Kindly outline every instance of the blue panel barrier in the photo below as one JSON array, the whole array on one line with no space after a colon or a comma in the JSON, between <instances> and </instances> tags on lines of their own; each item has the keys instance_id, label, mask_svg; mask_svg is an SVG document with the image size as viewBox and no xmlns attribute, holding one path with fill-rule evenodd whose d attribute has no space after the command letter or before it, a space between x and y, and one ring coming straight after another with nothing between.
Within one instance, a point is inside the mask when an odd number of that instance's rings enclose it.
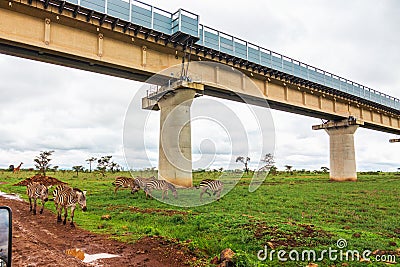
<instances>
[{"instance_id":1,"label":"blue panel barrier","mask_svg":"<svg viewBox=\"0 0 400 267\"><path fill-rule=\"evenodd\" d=\"M103 13L105 12L105 3L104 1L92 0L81 0L80 3L81 6Z\"/></svg>"},{"instance_id":2,"label":"blue panel barrier","mask_svg":"<svg viewBox=\"0 0 400 267\"><path fill-rule=\"evenodd\" d=\"M132 5L131 17L131 21L136 24L149 28L153 27L152 26L152 11L142 7L136 5Z\"/></svg>"},{"instance_id":3,"label":"blue panel barrier","mask_svg":"<svg viewBox=\"0 0 400 267\"><path fill-rule=\"evenodd\" d=\"M155 13L154 12L154 17L153 26L154 30L156 30L166 34L170 34L171 32L171 18L161 14Z\"/></svg>"},{"instance_id":4,"label":"blue panel barrier","mask_svg":"<svg viewBox=\"0 0 400 267\"><path fill-rule=\"evenodd\" d=\"M233 41L232 39L228 39L224 37L220 37L220 46L221 52L223 52L229 54L233 54L234 50Z\"/></svg>"},{"instance_id":5,"label":"blue panel barrier","mask_svg":"<svg viewBox=\"0 0 400 267\"><path fill-rule=\"evenodd\" d=\"M124 1L118 0L107 0L107 13L112 16L117 17L124 20L128 21L129 19L129 3Z\"/></svg>"}]
</instances>

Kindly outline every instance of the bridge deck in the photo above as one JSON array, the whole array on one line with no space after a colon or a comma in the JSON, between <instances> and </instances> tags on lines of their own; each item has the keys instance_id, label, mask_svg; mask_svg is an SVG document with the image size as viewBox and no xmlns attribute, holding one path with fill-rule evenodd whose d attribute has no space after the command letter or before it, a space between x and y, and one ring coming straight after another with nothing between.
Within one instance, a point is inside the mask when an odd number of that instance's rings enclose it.
<instances>
[{"instance_id":1,"label":"bridge deck","mask_svg":"<svg viewBox=\"0 0 400 267\"><path fill-rule=\"evenodd\" d=\"M380 92L344 78L264 48L241 39L206 26L199 23L199 16L186 10L180 9L174 13L169 12L136 0L69 0L67 1L106 15L120 19L161 33L167 35L172 35L177 32L183 32L200 39L195 43L198 46L197 51L206 51L222 56L231 61L241 64L257 64L257 70L275 74L283 75L287 78L320 85L324 87L331 88L350 96L361 99L393 109L398 112L400 109L400 100L396 98Z\"/></svg>"},{"instance_id":2,"label":"bridge deck","mask_svg":"<svg viewBox=\"0 0 400 267\"><path fill-rule=\"evenodd\" d=\"M263 106L268 102L270 108L328 120L340 120L353 116L364 121L363 127L400 135L400 109L374 101L328 86L290 74L289 70L279 70L226 53L202 45L204 38L200 36L203 26L198 25L198 34L187 32L187 28L194 27L198 19L197 15L181 10L173 14L147 6L153 19L158 17L155 13L171 14L171 28L169 34L126 21L101 12L61 0L0 0L0 53L21 57L143 82L153 75L172 67L174 71L168 70L164 77L153 83L164 86L171 78L171 73L180 74L182 50L189 44L191 48L184 51L191 53L194 59L209 63L216 62L223 64L217 68L211 66L201 69L201 77L190 77L192 81L212 83L204 86L204 94L216 97ZM247 73L253 87L244 82L245 76L239 71L236 76L232 74L232 67ZM192 72L197 63L193 62L190 67ZM134 13L135 8L131 5L129 12ZM251 45L245 42L247 52ZM152 21L153 26L159 22ZM233 43L238 40L232 37ZM247 53L247 59L252 55ZM134 0L133 4L140 3Z\"/></svg>"}]
</instances>

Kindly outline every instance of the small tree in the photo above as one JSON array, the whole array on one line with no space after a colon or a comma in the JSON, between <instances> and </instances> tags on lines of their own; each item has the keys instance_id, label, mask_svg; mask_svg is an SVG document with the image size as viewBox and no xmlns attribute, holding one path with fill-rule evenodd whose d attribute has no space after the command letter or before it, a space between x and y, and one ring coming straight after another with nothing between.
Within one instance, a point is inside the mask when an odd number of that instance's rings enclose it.
<instances>
[{"instance_id":1,"label":"small tree","mask_svg":"<svg viewBox=\"0 0 400 267\"><path fill-rule=\"evenodd\" d=\"M251 160L249 159L251 158L247 157L240 156L236 158L236 162L242 162L244 165L244 169L246 173L247 175L249 171L248 166L248 162Z\"/></svg>"},{"instance_id":2,"label":"small tree","mask_svg":"<svg viewBox=\"0 0 400 267\"><path fill-rule=\"evenodd\" d=\"M120 170L120 166L121 167L118 163L112 162L111 161L108 165L109 168L112 173L117 172L121 171Z\"/></svg>"},{"instance_id":3,"label":"small tree","mask_svg":"<svg viewBox=\"0 0 400 267\"><path fill-rule=\"evenodd\" d=\"M89 172L93 171L92 170L91 168L92 166L92 162L96 161L98 159L94 157L92 157L88 159L85 160L89 163Z\"/></svg>"},{"instance_id":4,"label":"small tree","mask_svg":"<svg viewBox=\"0 0 400 267\"><path fill-rule=\"evenodd\" d=\"M72 168L76 173L78 178L78 176L79 172L83 172L84 170L83 166L79 166L81 165L77 166L73 166Z\"/></svg>"},{"instance_id":5,"label":"small tree","mask_svg":"<svg viewBox=\"0 0 400 267\"><path fill-rule=\"evenodd\" d=\"M293 166L287 165L284 166L288 172L290 172Z\"/></svg>"},{"instance_id":6,"label":"small tree","mask_svg":"<svg viewBox=\"0 0 400 267\"><path fill-rule=\"evenodd\" d=\"M327 167L323 167L325 166L321 167L321 169L323 173L327 173L329 170L329 168Z\"/></svg>"},{"instance_id":7,"label":"small tree","mask_svg":"<svg viewBox=\"0 0 400 267\"><path fill-rule=\"evenodd\" d=\"M259 171L266 171L271 170L271 167L273 167L275 162L274 160L274 156L270 153L267 153L261 161L265 163L265 165L260 168Z\"/></svg>"},{"instance_id":8,"label":"small tree","mask_svg":"<svg viewBox=\"0 0 400 267\"><path fill-rule=\"evenodd\" d=\"M274 166L271 166L269 170L272 175L276 175L277 173L277 167L273 165Z\"/></svg>"},{"instance_id":9,"label":"small tree","mask_svg":"<svg viewBox=\"0 0 400 267\"><path fill-rule=\"evenodd\" d=\"M53 166L52 170L55 174L58 170L59 166Z\"/></svg>"},{"instance_id":10,"label":"small tree","mask_svg":"<svg viewBox=\"0 0 400 267\"><path fill-rule=\"evenodd\" d=\"M293 175L292 167L294 166L287 165L283 166L287 169L285 170L292 175Z\"/></svg>"},{"instance_id":11,"label":"small tree","mask_svg":"<svg viewBox=\"0 0 400 267\"><path fill-rule=\"evenodd\" d=\"M104 156L99 159L98 158L97 165L97 169L98 169L104 178L105 175L105 171L106 173L107 169L109 166L112 156Z\"/></svg>"},{"instance_id":12,"label":"small tree","mask_svg":"<svg viewBox=\"0 0 400 267\"><path fill-rule=\"evenodd\" d=\"M49 163L52 159L48 158L55 152L53 151L41 151L39 155L34 159L35 165L35 166L44 177L46 175L46 171L50 169L51 164Z\"/></svg>"}]
</instances>

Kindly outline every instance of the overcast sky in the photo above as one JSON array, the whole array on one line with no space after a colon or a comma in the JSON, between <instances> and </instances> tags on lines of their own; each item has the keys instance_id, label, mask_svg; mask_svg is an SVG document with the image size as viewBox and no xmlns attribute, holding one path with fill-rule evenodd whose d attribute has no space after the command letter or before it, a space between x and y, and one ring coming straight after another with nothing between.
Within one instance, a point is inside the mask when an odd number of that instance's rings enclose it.
<instances>
[{"instance_id":1,"label":"overcast sky","mask_svg":"<svg viewBox=\"0 0 400 267\"><path fill-rule=\"evenodd\" d=\"M396 97L400 98L400 34L400 1L346 1L315 0L245 1L143 1L172 12L180 7L200 15L200 22L203 24L328 71ZM0 54L0 168L5 168L12 164L17 165L20 161L24 162L23 167L33 167L33 158L42 150L55 150L53 164L65 169L78 164L87 167L85 159L94 156L112 155L115 161L127 168L123 152L123 140L124 122L131 99L143 92L142 83L6 56ZM278 168L283 169L283 165L292 165L296 169L318 169L322 166L329 166L329 142L327 134L322 131L312 131L310 126L321 123L318 119L271 110L275 132L275 156ZM358 129L355 136L357 167L358 171L367 170L395 171L399 166L400 144L389 144L388 139L396 136L365 129ZM227 167L228 161L219 145L229 139L221 127L202 121L193 126L192 136L205 141L208 131L213 142L193 140L193 158L199 160L194 167ZM136 160L132 168L152 167L145 159L149 158L153 165L157 166L158 116L150 115L148 125L152 125L145 135L147 151L137 150L134 154ZM201 166L199 152L205 150L216 151L214 163ZM220 105L239 110L243 109L242 104L219 101ZM255 130L249 125L248 136L253 136ZM137 110L147 116L148 111Z\"/></svg>"}]
</instances>

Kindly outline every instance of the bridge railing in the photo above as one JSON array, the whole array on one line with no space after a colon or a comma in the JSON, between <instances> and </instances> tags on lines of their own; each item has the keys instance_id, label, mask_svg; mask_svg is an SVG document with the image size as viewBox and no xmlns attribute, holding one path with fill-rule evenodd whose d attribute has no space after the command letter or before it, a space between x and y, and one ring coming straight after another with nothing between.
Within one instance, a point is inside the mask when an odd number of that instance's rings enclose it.
<instances>
[{"instance_id":1,"label":"bridge railing","mask_svg":"<svg viewBox=\"0 0 400 267\"><path fill-rule=\"evenodd\" d=\"M170 35L179 31L197 37L199 34L198 30L199 28L199 16L191 12L181 9L174 13L169 12L140 1L134 0L67 0L67 1L98 12L118 18L151 29Z\"/></svg>"},{"instance_id":2,"label":"bridge railing","mask_svg":"<svg viewBox=\"0 0 400 267\"><path fill-rule=\"evenodd\" d=\"M347 93L393 108L400 109L400 100L383 93L328 72L301 62L291 58L253 44L244 40L200 24L199 34L200 40L196 43L203 46L255 63L301 78Z\"/></svg>"},{"instance_id":3,"label":"bridge railing","mask_svg":"<svg viewBox=\"0 0 400 267\"><path fill-rule=\"evenodd\" d=\"M73 3L102 13L122 19L147 28L171 35L177 32L181 32L201 38L196 44L200 45L273 69L341 91L365 99L396 109L400 109L400 100L383 93L328 72L256 45L244 40L203 25L199 23L199 16L191 12L181 9L174 13L169 12L137 0L66 0Z\"/></svg>"}]
</instances>

